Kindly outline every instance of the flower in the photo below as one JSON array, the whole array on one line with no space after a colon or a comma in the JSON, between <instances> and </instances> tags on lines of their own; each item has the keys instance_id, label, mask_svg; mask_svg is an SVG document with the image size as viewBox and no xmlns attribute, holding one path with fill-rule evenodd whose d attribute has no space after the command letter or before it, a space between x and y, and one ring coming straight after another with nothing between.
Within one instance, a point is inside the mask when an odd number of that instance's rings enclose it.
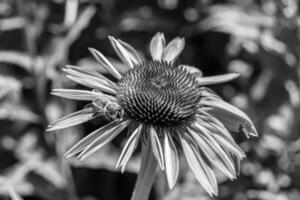
<instances>
[{"instance_id":1,"label":"flower","mask_svg":"<svg viewBox=\"0 0 300 200\"><path fill-rule=\"evenodd\" d=\"M247 136L258 136L252 122L247 115L237 108L224 101L212 91L203 86L226 82L237 78L238 74L233 73L209 77L202 77L202 71L190 66L174 64L176 59L184 48L185 39L177 37L166 45L163 33L157 33L152 39L150 45L151 60L143 60L132 46L109 35L109 39L117 54L128 69L121 74L98 50L90 48L91 53L99 63L103 67L114 77L115 81L110 80L95 71L88 68L69 66L63 69L71 80L93 89L92 91L84 90L60 89L54 89L52 94L69 99L89 101L93 102L81 110L64 117L50 124L48 128L49 131L70 127L90 120L96 116L103 115L113 120L106 125L96 130L81 140L65 153L67 158L75 156L82 161L111 141L120 133L127 128L129 136L117 163L117 167L124 171L127 163L139 142L150 144L154 156L161 169L165 171L169 188L173 188L177 180L179 169L179 150L183 152L190 168L201 185L211 196L218 194L217 183L213 168L220 170L230 179L234 179L239 172L239 162L246 156L241 148L236 144L229 131L234 132L243 132Z\"/></svg>"}]
</instances>

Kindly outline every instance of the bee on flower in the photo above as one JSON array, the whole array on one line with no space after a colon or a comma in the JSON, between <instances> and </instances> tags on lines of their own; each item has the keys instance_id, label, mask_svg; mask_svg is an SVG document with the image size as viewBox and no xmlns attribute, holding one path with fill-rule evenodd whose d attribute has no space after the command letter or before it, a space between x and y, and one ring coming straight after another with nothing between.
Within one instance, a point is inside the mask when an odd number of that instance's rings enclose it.
<instances>
[{"instance_id":1,"label":"bee on flower","mask_svg":"<svg viewBox=\"0 0 300 200\"><path fill-rule=\"evenodd\" d=\"M97 50L90 48L92 54L102 67L115 77L116 81L112 81L95 71L88 68L69 66L63 69L70 80L92 89L92 90L54 89L52 94L66 98L77 100L91 101L90 106L57 120L49 125L48 131L58 130L86 122L99 115L104 115L113 121L96 130L81 140L65 153L67 158L74 157L83 160L90 156L115 138L124 130L130 131L129 136L116 165L123 172L138 143L142 145L142 163L132 200L147 199L158 165L165 172L169 188L173 188L177 180L179 171L179 152L183 153L190 168L205 191L212 196L218 194L217 180L213 169L215 168L231 179L235 179L239 171L239 163L245 156L244 152L235 142L230 132L243 132L247 137L258 136L257 132L252 122L246 114L234 106L224 101L212 91L206 87L207 85L223 83L237 78L239 74L233 73L208 77L203 77L201 71L191 66L174 64L184 47L185 39L177 37L166 44L164 34L158 33L151 39L150 46L151 60L143 60L132 46L109 35L109 39L115 51L127 68L125 72L120 72Z\"/></svg>"}]
</instances>

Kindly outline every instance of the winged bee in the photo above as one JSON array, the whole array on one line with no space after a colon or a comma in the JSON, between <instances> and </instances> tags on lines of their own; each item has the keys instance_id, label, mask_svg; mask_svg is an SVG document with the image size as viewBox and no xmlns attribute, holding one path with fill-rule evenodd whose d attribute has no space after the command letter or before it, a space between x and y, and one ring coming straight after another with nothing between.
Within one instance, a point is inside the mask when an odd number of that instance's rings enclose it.
<instances>
[{"instance_id":1,"label":"winged bee","mask_svg":"<svg viewBox=\"0 0 300 200\"><path fill-rule=\"evenodd\" d=\"M104 116L110 118L108 119L114 120L122 117L124 113L124 112L122 108L115 99L111 98L110 99L108 95L107 97L103 98L97 98L97 99L93 101L93 105L99 109L100 109L100 112L102 112Z\"/></svg>"}]
</instances>

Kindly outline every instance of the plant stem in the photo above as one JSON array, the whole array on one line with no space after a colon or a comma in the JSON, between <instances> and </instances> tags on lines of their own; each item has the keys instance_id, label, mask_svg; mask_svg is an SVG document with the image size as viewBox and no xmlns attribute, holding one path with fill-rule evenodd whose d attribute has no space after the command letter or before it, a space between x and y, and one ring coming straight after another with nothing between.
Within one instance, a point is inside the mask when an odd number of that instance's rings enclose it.
<instances>
[{"instance_id":1,"label":"plant stem","mask_svg":"<svg viewBox=\"0 0 300 200\"><path fill-rule=\"evenodd\" d=\"M154 156L151 147L151 143L149 142L145 142L147 143L142 145L142 157L140 170L138 176L134 190L132 195L131 200L148 200L149 196L155 177L157 166L157 162Z\"/></svg>"}]
</instances>

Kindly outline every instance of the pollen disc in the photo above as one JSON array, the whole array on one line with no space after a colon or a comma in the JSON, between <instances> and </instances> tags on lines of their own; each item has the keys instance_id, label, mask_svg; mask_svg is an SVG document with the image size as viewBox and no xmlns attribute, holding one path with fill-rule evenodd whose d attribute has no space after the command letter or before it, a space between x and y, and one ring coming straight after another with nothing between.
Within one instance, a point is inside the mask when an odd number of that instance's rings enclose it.
<instances>
[{"instance_id":1,"label":"pollen disc","mask_svg":"<svg viewBox=\"0 0 300 200\"><path fill-rule=\"evenodd\" d=\"M117 99L127 116L135 120L148 124L168 126L182 123L193 116L197 108L200 98L199 84L197 82L194 76L181 67L176 67L169 63L162 61L147 61L135 66L124 73L118 83Z\"/></svg>"}]
</instances>

